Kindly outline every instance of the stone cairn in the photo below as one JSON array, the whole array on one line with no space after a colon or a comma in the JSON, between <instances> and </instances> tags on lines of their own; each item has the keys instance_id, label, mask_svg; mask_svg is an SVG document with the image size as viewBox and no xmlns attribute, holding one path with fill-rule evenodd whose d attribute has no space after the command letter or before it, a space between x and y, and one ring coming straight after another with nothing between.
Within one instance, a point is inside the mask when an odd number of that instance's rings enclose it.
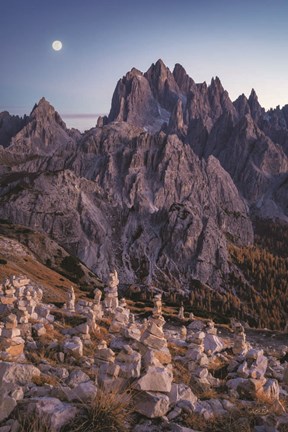
<instances>
[{"instance_id":1,"label":"stone cairn","mask_svg":"<svg viewBox=\"0 0 288 432\"><path fill-rule=\"evenodd\" d=\"M115 310L118 306L118 286L119 282L118 275L116 270L112 271L114 272L110 272L108 280L107 286L104 290L105 294L104 303L105 313L114 313Z\"/></svg>"},{"instance_id":2,"label":"stone cairn","mask_svg":"<svg viewBox=\"0 0 288 432\"><path fill-rule=\"evenodd\" d=\"M96 288L94 291L94 299L91 301L89 301L81 299L78 300L75 307L76 312L82 314L86 315L89 311L92 308L95 313L96 319L100 320L103 316L103 310L101 302L102 292L100 289Z\"/></svg>"},{"instance_id":3,"label":"stone cairn","mask_svg":"<svg viewBox=\"0 0 288 432\"><path fill-rule=\"evenodd\" d=\"M120 333L123 329L127 327L129 322L130 311L127 307L126 301L123 297L120 301L119 305L114 309L113 319L110 327L109 330L112 333ZM117 299L118 297L118 290L117 292Z\"/></svg>"},{"instance_id":4,"label":"stone cairn","mask_svg":"<svg viewBox=\"0 0 288 432\"><path fill-rule=\"evenodd\" d=\"M135 322L135 315L130 313L128 326L123 329L123 333L125 338L139 341L142 333L142 329L140 325Z\"/></svg>"},{"instance_id":5,"label":"stone cairn","mask_svg":"<svg viewBox=\"0 0 288 432\"><path fill-rule=\"evenodd\" d=\"M185 314L184 307L185 306L181 305L178 313L178 317L180 320L184 320L185 318Z\"/></svg>"},{"instance_id":6,"label":"stone cairn","mask_svg":"<svg viewBox=\"0 0 288 432\"><path fill-rule=\"evenodd\" d=\"M244 328L241 323L237 322L235 322L234 324L233 322L234 336L234 345L232 349L233 350L233 354L238 355L244 355L248 352L249 347L246 341L246 336Z\"/></svg>"},{"instance_id":7,"label":"stone cairn","mask_svg":"<svg viewBox=\"0 0 288 432\"><path fill-rule=\"evenodd\" d=\"M100 289L96 288L94 291L93 312L94 311L96 315L96 319L100 319L99 320L103 317L103 310L101 302L102 295L102 291Z\"/></svg>"},{"instance_id":8,"label":"stone cairn","mask_svg":"<svg viewBox=\"0 0 288 432\"><path fill-rule=\"evenodd\" d=\"M132 385L138 392L135 399L135 411L151 417L166 413L169 407L169 394L171 390L173 375L171 361L171 355L167 346L167 341L164 334L163 329L165 321L162 315L162 302L161 295L157 294L153 300L154 306L152 315L148 320L147 327L142 334L139 345L139 349L142 356L142 365L144 369L144 374Z\"/></svg>"},{"instance_id":9,"label":"stone cairn","mask_svg":"<svg viewBox=\"0 0 288 432\"><path fill-rule=\"evenodd\" d=\"M2 284L0 286L0 303L3 305L13 305L14 303L17 299L15 296L15 293L16 291L10 280L7 277Z\"/></svg>"},{"instance_id":10,"label":"stone cairn","mask_svg":"<svg viewBox=\"0 0 288 432\"><path fill-rule=\"evenodd\" d=\"M245 355L241 355L236 358L235 361L230 364L228 368L230 381L228 379L227 386L232 396L241 397L257 400L259 398L266 398L270 400L279 400L279 385L277 379L266 379L265 376L268 364L268 359L263 355L263 350L249 349Z\"/></svg>"},{"instance_id":11,"label":"stone cairn","mask_svg":"<svg viewBox=\"0 0 288 432\"><path fill-rule=\"evenodd\" d=\"M39 322L33 326L33 330L39 335L46 333L44 326L45 323L52 322L54 318L50 313L50 307L41 303L43 292L39 287L32 286L29 279L24 276L11 276L10 278L6 278L0 286L0 310L6 318L0 329L0 355L2 359L19 359L23 357L24 346L25 340L21 337L28 336L31 332L32 326L27 326L30 318ZM11 313L12 309L16 313Z\"/></svg>"},{"instance_id":12,"label":"stone cairn","mask_svg":"<svg viewBox=\"0 0 288 432\"><path fill-rule=\"evenodd\" d=\"M201 331L189 336L188 343L189 341L188 349L186 355L186 359L188 364L188 368L194 383L208 386L210 384L207 380L208 375L208 371L207 367L209 362L207 356L204 351L204 344L205 332Z\"/></svg>"},{"instance_id":13,"label":"stone cairn","mask_svg":"<svg viewBox=\"0 0 288 432\"><path fill-rule=\"evenodd\" d=\"M217 334L217 330L215 326L215 324L213 320L208 320L208 322L206 324L206 328L205 330L207 334L214 335L216 336Z\"/></svg>"},{"instance_id":14,"label":"stone cairn","mask_svg":"<svg viewBox=\"0 0 288 432\"><path fill-rule=\"evenodd\" d=\"M211 387L216 387L220 385L220 381L212 376L208 369L209 364L209 360L208 355L211 356L217 351L217 342L211 344L211 338L219 339L214 335L216 329L214 329L214 324L212 320L208 327L208 331L211 330L213 334L202 331L197 331L193 334L189 334L188 341L188 349L186 355L186 363L191 374L191 383L203 389L207 389Z\"/></svg>"},{"instance_id":15,"label":"stone cairn","mask_svg":"<svg viewBox=\"0 0 288 432\"><path fill-rule=\"evenodd\" d=\"M10 360L18 360L20 356L24 357L23 353L25 341L22 339L20 330L18 328L17 316L14 314L10 314L6 317L4 325L2 328L0 326L0 359L5 361Z\"/></svg>"},{"instance_id":16,"label":"stone cairn","mask_svg":"<svg viewBox=\"0 0 288 432\"><path fill-rule=\"evenodd\" d=\"M75 302L76 298L74 290L74 289L71 285L70 290L67 291L67 297L66 302L64 308L69 312L75 312Z\"/></svg>"}]
</instances>

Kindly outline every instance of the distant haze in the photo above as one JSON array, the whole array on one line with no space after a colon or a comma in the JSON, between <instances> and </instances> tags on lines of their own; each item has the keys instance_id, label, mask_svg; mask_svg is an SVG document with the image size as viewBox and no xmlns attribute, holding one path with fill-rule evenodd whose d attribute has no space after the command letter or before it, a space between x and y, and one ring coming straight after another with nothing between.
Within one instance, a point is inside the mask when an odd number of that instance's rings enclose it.
<instances>
[{"instance_id":1,"label":"distant haze","mask_svg":"<svg viewBox=\"0 0 288 432\"><path fill-rule=\"evenodd\" d=\"M212 76L219 76L223 85L228 91L232 100L243 92L248 96L252 87L256 89L260 102L266 109L288 103L288 82L287 78L288 62L287 52L288 29L287 23L288 5L287 0L243 0L239 2L228 0L181 0L177 2L170 0L148 0L144 1L130 0L83 0L50 0L44 3L37 0L10 0L1 3L0 26L1 43L0 48L1 67L0 72L0 110L6 106L11 113L20 114L29 113L35 103L43 96L52 103L60 114L73 114L109 112L112 94L118 79L134 66L145 72L159 57L172 69L177 62L182 64L190 76L197 82L210 81ZM95 124L94 118L81 117L67 119L63 118L69 126L78 126L82 130ZM53 51L51 44L56 38L63 42L63 49L58 52Z\"/></svg>"}]
</instances>

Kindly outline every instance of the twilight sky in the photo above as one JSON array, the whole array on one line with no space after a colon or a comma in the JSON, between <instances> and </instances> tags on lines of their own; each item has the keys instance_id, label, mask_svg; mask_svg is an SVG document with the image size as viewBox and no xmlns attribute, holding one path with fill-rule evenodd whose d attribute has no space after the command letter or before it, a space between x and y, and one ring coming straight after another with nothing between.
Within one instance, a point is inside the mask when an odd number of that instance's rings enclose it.
<instances>
[{"instance_id":1,"label":"twilight sky","mask_svg":"<svg viewBox=\"0 0 288 432\"><path fill-rule=\"evenodd\" d=\"M218 75L233 101L242 93L248 95L254 86L261 104L266 108L288 104L288 58L287 54L288 38L288 0L87 0L2 0L0 11L0 112L6 110L14 114L29 114L34 104L43 96L57 109L68 125L84 129L95 125L97 114L109 112L112 95L118 79L134 66L143 71L160 58L172 69L177 62L182 64L190 76L197 82L210 81L212 77ZM56 38L62 41L63 49L58 52L52 51L51 44Z\"/></svg>"}]
</instances>

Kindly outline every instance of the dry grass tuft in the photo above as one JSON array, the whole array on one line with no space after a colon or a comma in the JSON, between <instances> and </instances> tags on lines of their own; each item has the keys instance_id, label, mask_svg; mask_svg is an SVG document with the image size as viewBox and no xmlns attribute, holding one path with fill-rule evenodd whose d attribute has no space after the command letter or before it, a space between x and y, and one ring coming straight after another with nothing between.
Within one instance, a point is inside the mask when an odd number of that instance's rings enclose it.
<instances>
[{"instance_id":1,"label":"dry grass tuft","mask_svg":"<svg viewBox=\"0 0 288 432\"><path fill-rule=\"evenodd\" d=\"M32 378L32 382L36 385L39 386L43 386L46 384L53 385L51 386L56 387L59 383L56 377L54 376L49 375L45 374L41 374L40 376L35 376Z\"/></svg>"},{"instance_id":2,"label":"dry grass tuft","mask_svg":"<svg viewBox=\"0 0 288 432\"><path fill-rule=\"evenodd\" d=\"M17 411L16 418L19 424L19 429L16 430L19 432L53 432L52 428L51 427L47 418L43 417L43 414L41 417L35 413L28 412L30 413L28 414L26 410L22 409Z\"/></svg>"},{"instance_id":3,"label":"dry grass tuft","mask_svg":"<svg viewBox=\"0 0 288 432\"><path fill-rule=\"evenodd\" d=\"M173 367L173 381L176 383L183 383L188 386L190 385L191 375L191 374L185 365L183 365L183 363L179 361L172 361Z\"/></svg>"},{"instance_id":4,"label":"dry grass tuft","mask_svg":"<svg viewBox=\"0 0 288 432\"><path fill-rule=\"evenodd\" d=\"M171 353L172 357L177 356L185 356L185 355L187 351L187 347L179 346L176 344L172 342L168 342L168 347Z\"/></svg>"},{"instance_id":5,"label":"dry grass tuft","mask_svg":"<svg viewBox=\"0 0 288 432\"><path fill-rule=\"evenodd\" d=\"M258 401L248 406L240 404L231 411L224 415L207 420L199 414L194 413L186 415L184 421L186 426L199 431L204 432L253 432L256 425L261 424L261 420L263 417L275 414L274 405L271 401L262 402ZM279 431L284 432L288 432L288 424L283 424L279 427Z\"/></svg>"},{"instance_id":6,"label":"dry grass tuft","mask_svg":"<svg viewBox=\"0 0 288 432\"><path fill-rule=\"evenodd\" d=\"M68 425L64 428L63 432L127 432L129 429L129 422L131 419L132 410L131 405L131 394L127 391L121 393L117 391L108 392L103 389L98 389L97 394L94 400L88 403L81 403L80 407L81 409L80 414Z\"/></svg>"},{"instance_id":7,"label":"dry grass tuft","mask_svg":"<svg viewBox=\"0 0 288 432\"><path fill-rule=\"evenodd\" d=\"M206 420L199 414L194 413L187 416L185 420L185 425L191 428L198 430L202 432L221 432L225 431L234 432L253 432L254 428L256 424L256 417L243 411L235 410L225 415L213 418Z\"/></svg>"}]
</instances>

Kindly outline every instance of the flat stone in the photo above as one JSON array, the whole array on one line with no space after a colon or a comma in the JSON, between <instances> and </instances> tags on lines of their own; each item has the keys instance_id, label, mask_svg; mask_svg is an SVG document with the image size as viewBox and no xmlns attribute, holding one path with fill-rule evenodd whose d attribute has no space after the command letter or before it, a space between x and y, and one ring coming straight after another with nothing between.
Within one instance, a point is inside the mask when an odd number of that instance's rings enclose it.
<instances>
[{"instance_id":1,"label":"flat stone","mask_svg":"<svg viewBox=\"0 0 288 432\"><path fill-rule=\"evenodd\" d=\"M163 393L141 392L135 396L134 405L134 410L139 413L149 418L154 418L161 417L167 414L169 407L169 397Z\"/></svg>"},{"instance_id":2,"label":"flat stone","mask_svg":"<svg viewBox=\"0 0 288 432\"><path fill-rule=\"evenodd\" d=\"M70 373L69 377L66 381L66 384L73 388L78 386L79 384L84 383L90 381L90 379L88 375L79 369L80 370L74 370Z\"/></svg>"},{"instance_id":3,"label":"flat stone","mask_svg":"<svg viewBox=\"0 0 288 432\"><path fill-rule=\"evenodd\" d=\"M26 364L14 363L4 362L0 362L0 382L3 387L3 383L15 383L21 385L25 385L30 382L31 382L33 377L38 376L41 374L40 370L32 365Z\"/></svg>"},{"instance_id":4,"label":"flat stone","mask_svg":"<svg viewBox=\"0 0 288 432\"><path fill-rule=\"evenodd\" d=\"M145 391L168 392L170 392L173 378L173 373L171 368L159 367L154 366L150 366L147 370L146 374L141 377L133 386L135 389Z\"/></svg>"},{"instance_id":5,"label":"flat stone","mask_svg":"<svg viewBox=\"0 0 288 432\"><path fill-rule=\"evenodd\" d=\"M55 398L47 397L42 398L36 398L30 403L28 407L28 411L35 411L40 417L47 418L48 421L52 430L56 432L59 432L62 427L75 417L78 411L79 410L72 405L67 403L62 403L59 399Z\"/></svg>"},{"instance_id":6,"label":"flat stone","mask_svg":"<svg viewBox=\"0 0 288 432\"><path fill-rule=\"evenodd\" d=\"M77 387L74 388L73 392L75 395L75 400L79 400L82 402L86 402L95 398L97 393L97 387L91 382L93 381L87 381L89 382L84 382L80 383Z\"/></svg>"},{"instance_id":7,"label":"flat stone","mask_svg":"<svg viewBox=\"0 0 288 432\"><path fill-rule=\"evenodd\" d=\"M1 422L8 418L17 405L17 401L13 398L4 393L0 394L0 422Z\"/></svg>"},{"instance_id":8,"label":"flat stone","mask_svg":"<svg viewBox=\"0 0 288 432\"><path fill-rule=\"evenodd\" d=\"M171 390L169 394L168 395L170 402L171 405L175 405L180 401L184 400L189 401L192 403L190 404L194 404L197 402L197 398L192 391L191 388L186 385L182 383L180 384L172 383Z\"/></svg>"},{"instance_id":9,"label":"flat stone","mask_svg":"<svg viewBox=\"0 0 288 432\"><path fill-rule=\"evenodd\" d=\"M212 355L223 350L224 349L224 345L218 336L211 334L206 334L204 340L204 348L206 353Z\"/></svg>"},{"instance_id":10,"label":"flat stone","mask_svg":"<svg viewBox=\"0 0 288 432\"><path fill-rule=\"evenodd\" d=\"M147 346L148 346L155 349L160 349L166 346L167 344L167 342L165 338L162 339L147 332L147 331L142 335L141 340L141 342Z\"/></svg>"}]
</instances>

